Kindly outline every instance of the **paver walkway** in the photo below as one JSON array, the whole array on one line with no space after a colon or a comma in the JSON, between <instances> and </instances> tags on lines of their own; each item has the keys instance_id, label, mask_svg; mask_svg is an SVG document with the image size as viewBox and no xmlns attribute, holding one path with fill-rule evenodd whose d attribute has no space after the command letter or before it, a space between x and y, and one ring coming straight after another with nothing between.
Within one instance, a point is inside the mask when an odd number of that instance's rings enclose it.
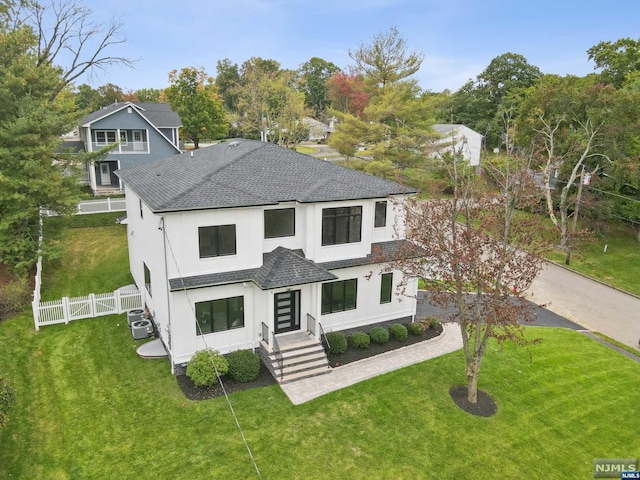
<instances>
[{"instance_id":1,"label":"paver walkway","mask_svg":"<svg viewBox=\"0 0 640 480\"><path fill-rule=\"evenodd\" d=\"M462 338L458 324L443 324L443 333L436 338L384 353L371 358L365 359L335 368L329 374L313 377L282 385L281 387L293 404L298 405L334 391L347 387L382 374L431 359L457 350L462 348Z\"/></svg>"}]
</instances>

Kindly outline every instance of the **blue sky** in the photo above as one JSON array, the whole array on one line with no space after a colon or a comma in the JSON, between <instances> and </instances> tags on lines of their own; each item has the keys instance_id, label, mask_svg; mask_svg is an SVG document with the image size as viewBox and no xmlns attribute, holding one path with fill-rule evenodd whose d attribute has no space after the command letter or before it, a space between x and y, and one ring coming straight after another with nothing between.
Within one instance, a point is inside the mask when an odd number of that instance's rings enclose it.
<instances>
[{"instance_id":1,"label":"blue sky","mask_svg":"<svg viewBox=\"0 0 640 480\"><path fill-rule=\"evenodd\" d=\"M227 58L238 65L253 56L276 59L285 68L296 68L312 57L320 57L344 69L353 64L347 52L370 40L373 35L387 31L392 26L397 27L411 49L423 51L425 59L416 77L422 88L438 92L447 89L454 91L469 79L481 73L495 56L508 52L521 54L545 73L585 75L593 71L594 64L588 60L586 50L601 41L613 41L625 37L640 38L640 0L601 1L543 0L340 0L211 0L85 0L84 4L93 10L95 20L107 22L113 15L125 22L122 31L127 41L110 52L138 59L135 69L112 68L106 72L100 72L93 78L80 80L96 87L110 82L120 86L124 91L142 88L166 88L170 71L188 66L204 67L210 75L215 75L216 60Z\"/></svg>"}]
</instances>

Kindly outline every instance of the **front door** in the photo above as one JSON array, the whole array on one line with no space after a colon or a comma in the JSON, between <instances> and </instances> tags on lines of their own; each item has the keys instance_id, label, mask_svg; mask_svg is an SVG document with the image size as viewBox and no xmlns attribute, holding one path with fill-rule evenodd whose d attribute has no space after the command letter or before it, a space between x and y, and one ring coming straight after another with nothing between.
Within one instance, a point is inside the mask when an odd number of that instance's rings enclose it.
<instances>
[{"instance_id":1,"label":"front door","mask_svg":"<svg viewBox=\"0 0 640 480\"><path fill-rule=\"evenodd\" d=\"M291 291L278 293L274 295L274 311L275 333L277 334L301 329L300 328L300 290Z\"/></svg>"},{"instance_id":2,"label":"front door","mask_svg":"<svg viewBox=\"0 0 640 480\"><path fill-rule=\"evenodd\" d=\"M109 165L108 163L101 163L100 166L101 181L101 185L111 185L111 177Z\"/></svg>"}]
</instances>

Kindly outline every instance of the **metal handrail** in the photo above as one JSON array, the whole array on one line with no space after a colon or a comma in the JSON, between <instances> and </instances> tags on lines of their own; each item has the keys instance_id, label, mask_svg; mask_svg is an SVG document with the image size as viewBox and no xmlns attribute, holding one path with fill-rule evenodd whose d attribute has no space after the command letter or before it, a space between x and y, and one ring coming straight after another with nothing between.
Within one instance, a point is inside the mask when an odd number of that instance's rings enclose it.
<instances>
[{"instance_id":1,"label":"metal handrail","mask_svg":"<svg viewBox=\"0 0 640 480\"><path fill-rule=\"evenodd\" d=\"M327 350L330 351L331 349L330 344L327 338L323 328L320 322L318 322L318 324L320 332L321 342L323 339L327 346Z\"/></svg>"},{"instance_id":2,"label":"metal handrail","mask_svg":"<svg viewBox=\"0 0 640 480\"><path fill-rule=\"evenodd\" d=\"M313 335L314 335L314 337L317 335L316 330L316 320L312 315L308 314L307 315L307 331Z\"/></svg>"},{"instance_id":3,"label":"metal handrail","mask_svg":"<svg viewBox=\"0 0 640 480\"><path fill-rule=\"evenodd\" d=\"M276 358L278 366L278 368L280 371L280 380L284 379L283 378L283 358L277 341L275 333L272 334L273 346L273 352Z\"/></svg>"},{"instance_id":4,"label":"metal handrail","mask_svg":"<svg viewBox=\"0 0 640 480\"><path fill-rule=\"evenodd\" d=\"M269 329L267 325L263 322L262 323L262 336L263 342L264 340L266 344L269 345Z\"/></svg>"}]
</instances>

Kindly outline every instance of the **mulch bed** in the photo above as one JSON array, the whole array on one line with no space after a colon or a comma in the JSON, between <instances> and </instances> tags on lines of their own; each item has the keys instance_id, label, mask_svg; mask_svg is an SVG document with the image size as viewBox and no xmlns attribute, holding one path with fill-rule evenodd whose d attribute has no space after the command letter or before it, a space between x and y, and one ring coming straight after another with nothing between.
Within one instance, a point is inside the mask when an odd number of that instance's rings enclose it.
<instances>
[{"instance_id":1,"label":"mulch bed","mask_svg":"<svg viewBox=\"0 0 640 480\"><path fill-rule=\"evenodd\" d=\"M402 341L391 339L385 344L381 345L372 342L368 349L359 349L349 346L346 352L342 354L327 354L330 366L343 365L367 358L400 348L422 342L439 336L442 332L442 325L436 329L428 328L423 335L415 336L410 334L406 339ZM204 400L214 398L224 394L222 387L218 384L211 387L198 387L185 375L178 375L176 378L178 385L187 399L192 400ZM226 376L221 379L228 394L254 388L272 385L278 383L262 363L259 375L255 381L246 383L238 382ZM348 336L352 331L343 332Z\"/></svg>"},{"instance_id":2,"label":"mulch bed","mask_svg":"<svg viewBox=\"0 0 640 480\"><path fill-rule=\"evenodd\" d=\"M223 390L219 383L211 387L198 387L192 382L190 378L185 375L178 375L176 378L178 385L187 399L192 400L204 400L217 397L224 394ZM231 393L238 392L253 388L272 385L277 383L275 379L263 364L261 364L260 372L258 378L252 382L238 382L230 377L226 376L221 377L227 394Z\"/></svg>"},{"instance_id":3,"label":"mulch bed","mask_svg":"<svg viewBox=\"0 0 640 480\"><path fill-rule=\"evenodd\" d=\"M439 336L442 332L442 325L436 329L428 328L423 335L417 336L411 334L404 340L398 340L390 338L388 342L384 344L377 344L372 341L367 349L362 349L354 348L350 344L345 353L339 354L328 354L327 356L331 367L336 367L364 359L397 349L425 341ZM345 332L348 338L349 332Z\"/></svg>"},{"instance_id":4,"label":"mulch bed","mask_svg":"<svg viewBox=\"0 0 640 480\"><path fill-rule=\"evenodd\" d=\"M470 414L482 417L490 417L497 413L497 404L489 394L479 389L477 393L477 403L472 403L467 400L467 386L463 385L453 386L449 391L449 394L458 407Z\"/></svg>"}]
</instances>

